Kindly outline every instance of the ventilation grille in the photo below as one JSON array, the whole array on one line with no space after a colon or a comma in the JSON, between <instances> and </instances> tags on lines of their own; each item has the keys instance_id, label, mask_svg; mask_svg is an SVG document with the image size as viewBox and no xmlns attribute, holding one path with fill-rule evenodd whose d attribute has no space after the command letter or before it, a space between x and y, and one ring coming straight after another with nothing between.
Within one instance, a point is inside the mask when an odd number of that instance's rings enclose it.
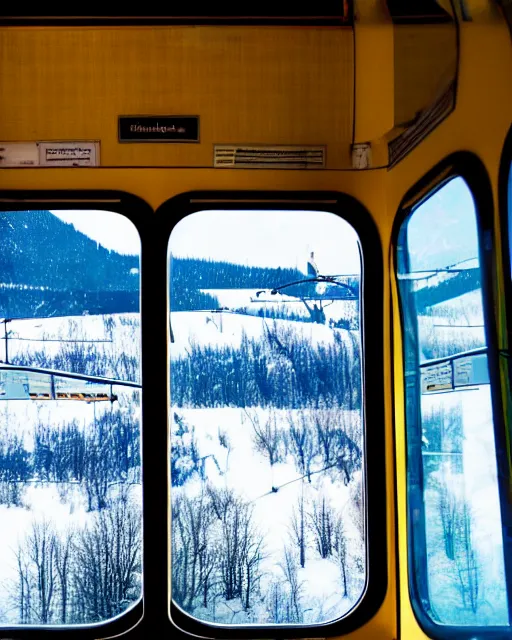
<instances>
[{"instance_id":1,"label":"ventilation grille","mask_svg":"<svg viewBox=\"0 0 512 640\"><path fill-rule=\"evenodd\" d=\"M325 165L325 147L321 146L298 147L290 146L252 146L214 145L214 167L219 168L239 168L243 169L252 168L295 169L323 169Z\"/></svg>"}]
</instances>

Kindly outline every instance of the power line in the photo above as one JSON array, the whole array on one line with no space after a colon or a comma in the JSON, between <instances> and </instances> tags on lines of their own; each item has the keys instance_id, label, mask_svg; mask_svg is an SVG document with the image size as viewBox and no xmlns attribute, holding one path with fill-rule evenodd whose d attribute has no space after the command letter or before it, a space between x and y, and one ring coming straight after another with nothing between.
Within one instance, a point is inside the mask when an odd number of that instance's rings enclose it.
<instances>
[{"instance_id":1,"label":"power line","mask_svg":"<svg viewBox=\"0 0 512 640\"><path fill-rule=\"evenodd\" d=\"M270 491L255 498L249 502L249 504L254 502L262 498L277 492L281 489L287 486L305 478L309 478L313 475L326 471L337 466L341 459L341 458L337 458L336 462L321 469L310 472L303 475L292 480L286 482L281 485L277 486L273 486Z\"/></svg>"},{"instance_id":2,"label":"power line","mask_svg":"<svg viewBox=\"0 0 512 640\"><path fill-rule=\"evenodd\" d=\"M443 324L433 323L432 327L433 325L434 327L461 328L483 328L486 326L483 324L468 325L454 324Z\"/></svg>"},{"instance_id":3,"label":"power line","mask_svg":"<svg viewBox=\"0 0 512 640\"><path fill-rule=\"evenodd\" d=\"M109 339L89 339L91 340L83 339L55 339L35 338L15 337L9 334L8 335L8 339L11 340L24 341L47 342L72 343L113 343L113 340Z\"/></svg>"}]
</instances>

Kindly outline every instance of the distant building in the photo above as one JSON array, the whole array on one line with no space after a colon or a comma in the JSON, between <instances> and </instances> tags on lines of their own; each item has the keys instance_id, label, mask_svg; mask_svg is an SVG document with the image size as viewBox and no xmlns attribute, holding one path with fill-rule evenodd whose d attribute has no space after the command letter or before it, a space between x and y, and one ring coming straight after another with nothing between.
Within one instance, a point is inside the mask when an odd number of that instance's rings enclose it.
<instances>
[{"instance_id":1,"label":"distant building","mask_svg":"<svg viewBox=\"0 0 512 640\"><path fill-rule=\"evenodd\" d=\"M307 264L307 273L309 277L318 277L319 272L316 264L314 260L314 252L311 252L310 257Z\"/></svg>"}]
</instances>

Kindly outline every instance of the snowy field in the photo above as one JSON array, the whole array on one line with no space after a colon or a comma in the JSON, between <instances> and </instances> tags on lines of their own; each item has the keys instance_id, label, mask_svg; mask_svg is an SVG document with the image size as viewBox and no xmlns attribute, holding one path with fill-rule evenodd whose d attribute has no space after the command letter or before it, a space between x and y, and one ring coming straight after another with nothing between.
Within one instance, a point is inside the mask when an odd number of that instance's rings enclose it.
<instances>
[{"instance_id":1,"label":"snowy field","mask_svg":"<svg viewBox=\"0 0 512 640\"><path fill-rule=\"evenodd\" d=\"M78 316L38 319L14 320L8 323L8 355L10 363L61 369L69 371L97 375L136 382L140 382L140 328L139 313L127 313L107 316ZM0 360L5 361L5 340L0 334Z\"/></svg>"},{"instance_id":2,"label":"snowy field","mask_svg":"<svg viewBox=\"0 0 512 640\"><path fill-rule=\"evenodd\" d=\"M422 397L422 415L427 416L432 412L442 412L445 428L444 447L425 438L423 450L423 461L425 472L426 527L430 601L435 619L443 624L482 625L508 625L508 619L504 567L504 560L490 391L488 384L468 390Z\"/></svg>"},{"instance_id":3,"label":"snowy field","mask_svg":"<svg viewBox=\"0 0 512 640\"><path fill-rule=\"evenodd\" d=\"M429 307L429 315L418 316L419 332L422 359L426 360L465 351L485 345L485 340L482 297L481 290L476 290Z\"/></svg>"},{"instance_id":4,"label":"snowy field","mask_svg":"<svg viewBox=\"0 0 512 640\"><path fill-rule=\"evenodd\" d=\"M140 600L142 575L141 562L141 512L142 496L140 466L140 390L114 386L112 391L118 398L113 402L0 400L0 550L0 625L31 624L94 624L115 617ZM10 363L51 368L138 381L140 337L138 314L121 314L110 316L87 316L14 321L8 324L8 354ZM128 579L123 580L114 567L114 561L127 562ZM109 575L109 584L101 584L93 569L96 565ZM94 606L92 595L94 590L103 603ZM47 586L41 586L41 571L46 573ZM104 543L93 550L92 542L101 538ZM5 341L0 356L5 359Z\"/></svg>"},{"instance_id":5,"label":"snowy field","mask_svg":"<svg viewBox=\"0 0 512 640\"><path fill-rule=\"evenodd\" d=\"M503 544L499 501L493 419L489 384L455 391L422 396L424 489L428 576L428 589L433 619L442 624L463 625L508 625ZM420 354L421 360L447 356L485 346L482 292L478 289L428 308L429 314L418 317Z\"/></svg>"},{"instance_id":6,"label":"snowy field","mask_svg":"<svg viewBox=\"0 0 512 640\"><path fill-rule=\"evenodd\" d=\"M304 304L299 298L281 293L271 294L269 290L247 289L202 289L201 292L214 296L218 301L220 306L232 309L244 309L246 313L256 315L260 312L272 310L283 316L292 314L301 318L307 319L309 314ZM357 325L358 321L358 301L331 301L327 300L323 305L327 321L345 319Z\"/></svg>"},{"instance_id":7,"label":"snowy field","mask_svg":"<svg viewBox=\"0 0 512 640\"><path fill-rule=\"evenodd\" d=\"M364 448L360 408L348 409L340 403L320 407L280 409L269 406L180 406L171 404L171 453L173 557L173 597L177 605L201 620L225 624L309 624L330 622L343 616L355 606L364 593L366 568L363 474ZM257 344L266 366L265 375L301 367L298 356L292 357L300 341L313 358L316 350L337 344L349 361L357 364L352 383L360 388L360 372L356 357L358 333L317 324L224 313L172 312L171 321L175 341L171 346L171 403L173 398L173 362L191 360L191 346L201 349L241 349L244 344ZM246 305L254 290L209 290L223 306ZM233 521L245 527L246 535L238 540ZM212 387L228 384L220 377L207 380ZM194 543L194 535L204 540L203 546ZM250 375L241 370L239 376L247 381ZM191 367L189 385L195 385ZM337 302L337 307L354 303Z\"/></svg>"}]
</instances>

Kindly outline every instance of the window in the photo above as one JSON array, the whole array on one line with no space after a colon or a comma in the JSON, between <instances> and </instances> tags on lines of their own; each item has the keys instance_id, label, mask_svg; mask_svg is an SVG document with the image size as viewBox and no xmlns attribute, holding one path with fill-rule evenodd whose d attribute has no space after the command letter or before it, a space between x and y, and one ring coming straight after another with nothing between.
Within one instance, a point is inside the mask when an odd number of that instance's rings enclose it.
<instances>
[{"instance_id":1,"label":"window","mask_svg":"<svg viewBox=\"0 0 512 640\"><path fill-rule=\"evenodd\" d=\"M368 522L367 502L376 490L367 442L368 416L378 405L365 409L368 381L364 365L365 336L363 330L366 299L362 299L364 273L360 240L354 225L331 212L314 210L243 210L193 210L174 226L169 240L170 332L171 617L179 627L197 633L238 636L249 628L260 637L277 637L280 628L306 627L309 636L318 628L323 637L331 626L359 616L384 582L373 544L385 543L383 531L367 533L380 517ZM377 421L370 425L378 443L382 427ZM375 375L379 375L380 354L377 345ZM367 580L373 570L373 587Z\"/></svg>"},{"instance_id":2,"label":"window","mask_svg":"<svg viewBox=\"0 0 512 640\"><path fill-rule=\"evenodd\" d=\"M486 296L481 224L468 183L461 176L453 176L411 210L400 226L397 250L397 265L403 332L406 415L409 536L409 567L411 595L416 614L428 626L442 626L444 635L448 627L508 627L510 613L507 595L506 569L500 481L497 471L497 451L501 456L499 411L495 400L500 391L491 384L493 361L491 334L484 303Z\"/></svg>"},{"instance_id":3,"label":"window","mask_svg":"<svg viewBox=\"0 0 512 640\"><path fill-rule=\"evenodd\" d=\"M0 628L84 627L107 623L135 611L142 601L142 530L140 344L140 239L135 226L124 216L109 211L48 209L0 211L2 250L0 254L0 538Z\"/></svg>"}]
</instances>

